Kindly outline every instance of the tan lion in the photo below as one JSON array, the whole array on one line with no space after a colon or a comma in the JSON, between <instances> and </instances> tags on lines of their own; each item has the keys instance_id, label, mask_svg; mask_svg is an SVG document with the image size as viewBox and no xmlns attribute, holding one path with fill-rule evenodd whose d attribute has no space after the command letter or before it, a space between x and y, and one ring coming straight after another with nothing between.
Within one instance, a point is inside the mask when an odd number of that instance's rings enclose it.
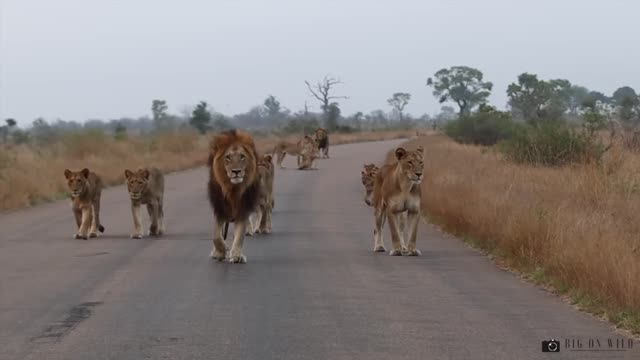
<instances>
[{"instance_id":1,"label":"tan lion","mask_svg":"<svg viewBox=\"0 0 640 360\"><path fill-rule=\"evenodd\" d=\"M372 199L373 191L374 187L374 183L376 175L379 170L378 166L374 164L364 164L364 170L361 171L361 181L365 189L365 195L364 199L365 203L369 206L373 206Z\"/></svg>"},{"instance_id":2,"label":"tan lion","mask_svg":"<svg viewBox=\"0 0 640 360\"><path fill-rule=\"evenodd\" d=\"M163 205L164 183L164 176L159 169L154 167L139 169L135 172L128 169L124 171L127 187L131 202L131 209L133 218L134 228L131 238L141 239L143 234L140 212L141 205L146 205L150 219L149 236L161 236L164 232L164 216Z\"/></svg>"},{"instance_id":3,"label":"tan lion","mask_svg":"<svg viewBox=\"0 0 640 360\"><path fill-rule=\"evenodd\" d=\"M315 130L315 139L317 143L318 147L318 150L322 152L323 159L324 158L329 158L328 152L329 150L329 142L328 133L326 129L322 128L319 128Z\"/></svg>"},{"instance_id":4,"label":"tan lion","mask_svg":"<svg viewBox=\"0 0 640 360\"><path fill-rule=\"evenodd\" d=\"M282 163L284 159L287 154L294 156L297 156L297 160L298 166L300 166L303 154L308 154L308 153L316 151L317 145L314 138L308 135L306 135L295 144L290 142L284 141L278 142L270 153L276 156L276 162L279 168L283 169L284 167Z\"/></svg>"},{"instance_id":5,"label":"tan lion","mask_svg":"<svg viewBox=\"0 0 640 360\"><path fill-rule=\"evenodd\" d=\"M64 171L65 178L67 179L67 186L71 193L72 209L78 229L74 237L78 239L88 240L88 237L94 238L98 236L98 231L104 233L104 227L99 220L101 193L104 184L98 175L86 168L76 172L66 169Z\"/></svg>"},{"instance_id":6,"label":"tan lion","mask_svg":"<svg viewBox=\"0 0 640 360\"><path fill-rule=\"evenodd\" d=\"M254 141L248 133L235 129L220 133L212 138L210 145L210 151L208 161L209 171L208 194L215 218L213 230L213 247L210 257L221 261L228 257L231 263L246 263L247 259L242 251L246 228L249 224L249 216L257 207L260 196L260 176L258 170L258 157ZM234 222L234 237L229 254L225 241L227 229L230 222Z\"/></svg>"},{"instance_id":7,"label":"tan lion","mask_svg":"<svg viewBox=\"0 0 640 360\"><path fill-rule=\"evenodd\" d=\"M392 248L390 255L404 255L417 256L422 254L416 246L417 229L420 215L421 197L421 184L424 177L423 172L423 161L424 149L421 145L411 152L399 146L395 151L396 162L382 166L378 172L374 183L373 200L375 211L374 252L386 252L382 235L382 229L386 218L388 218L391 236ZM402 234L402 212L406 212L406 221L408 225L408 241L406 249Z\"/></svg>"},{"instance_id":8,"label":"tan lion","mask_svg":"<svg viewBox=\"0 0 640 360\"><path fill-rule=\"evenodd\" d=\"M271 154L265 154L258 159L258 171L260 179L260 195L256 210L249 219L251 225L246 229L246 235L252 236L251 235L259 233L267 234L271 232L272 228L271 218L274 200L273 199L274 167Z\"/></svg>"}]
</instances>

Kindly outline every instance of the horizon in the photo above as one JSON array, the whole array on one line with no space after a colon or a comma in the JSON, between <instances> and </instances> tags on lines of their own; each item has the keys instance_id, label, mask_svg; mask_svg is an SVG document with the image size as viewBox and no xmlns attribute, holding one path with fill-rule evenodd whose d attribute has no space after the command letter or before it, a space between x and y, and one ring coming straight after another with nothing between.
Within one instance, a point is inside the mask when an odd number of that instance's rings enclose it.
<instances>
[{"instance_id":1,"label":"horizon","mask_svg":"<svg viewBox=\"0 0 640 360\"><path fill-rule=\"evenodd\" d=\"M303 3L290 0L277 0L267 4L253 0L215 3L193 0L175 3L140 0L134 3L89 4L79 0L61 0L54 4L41 0L0 0L0 119L13 118L24 128L41 116L49 122L59 119L82 123L92 119L107 120L150 116L152 99L166 100L171 114L180 114L183 108L205 100L213 110L232 117L262 104L267 95L273 95L292 113L303 109L306 100L311 112L319 111L318 101L309 96L304 80L314 83L329 73L345 83L335 88L335 94L350 97L339 101L343 116L376 110L391 111L386 101L394 92L409 92L412 97L404 112L418 118L424 114L435 115L447 103L439 104L425 81L441 68L462 65L478 68L494 86L488 103L506 110L506 89L522 72L537 74L540 79L563 79L609 96L621 86L640 87L640 74L635 70L639 52L629 44L639 4L627 0L610 3L571 0L561 3L544 0L534 4L514 4L505 0L494 0L478 4L470 0L458 2L384 1L373 4L362 0Z\"/></svg>"}]
</instances>

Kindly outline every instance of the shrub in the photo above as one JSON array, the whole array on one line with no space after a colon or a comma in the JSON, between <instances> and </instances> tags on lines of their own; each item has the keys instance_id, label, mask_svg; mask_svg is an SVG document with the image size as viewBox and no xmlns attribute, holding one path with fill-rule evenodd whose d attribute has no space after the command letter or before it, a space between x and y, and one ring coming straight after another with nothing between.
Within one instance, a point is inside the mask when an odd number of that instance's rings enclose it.
<instances>
[{"instance_id":1,"label":"shrub","mask_svg":"<svg viewBox=\"0 0 640 360\"><path fill-rule=\"evenodd\" d=\"M479 111L471 115L461 117L460 119L454 120L447 123L444 130L446 134L457 142L465 144L483 145L488 146L493 145L503 140L509 139L513 136L518 125L513 122L509 113L496 110L493 106L481 105Z\"/></svg>"},{"instance_id":2,"label":"shrub","mask_svg":"<svg viewBox=\"0 0 640 360\"><path fill-rule=\"evenodd\" d=\"M527 126L517 131L512 138L500 143L500 151L510 160L517 163L525 164L551 166L560 166L574 163L600 161L604 153L607 149L598 138L596 134L585 128L581 129L574 129L559 123L547 122L531 126Z\"/></svg>"}]
</instances>

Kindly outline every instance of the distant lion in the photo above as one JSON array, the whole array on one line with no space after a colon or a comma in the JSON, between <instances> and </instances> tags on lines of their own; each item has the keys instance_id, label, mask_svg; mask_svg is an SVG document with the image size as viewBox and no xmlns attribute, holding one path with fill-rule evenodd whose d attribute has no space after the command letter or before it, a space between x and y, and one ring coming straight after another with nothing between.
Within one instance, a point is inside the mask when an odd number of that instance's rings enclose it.
<instances>
[{"instance_id":1,"label":"distant lion","mask_svg":"<svg viewBox=\"0 0 640 360\"><path fill-rule=\"evenodd\" d=\"M383 241L382 230L386 218L388 217L391 236L392 248L390 255L404 255L417 256L422 254L416 246L417 229L421 208L421 184L424 178L423 169L423 157L424 149L421 145L414 150L409 151L399 146L395 151L396 162L382 166L378 172L374 183L373 200L375 212L374 247L375 252L386 252ZM408 227L408 241L406 251L402 234L402 222L401 217L403 212L406 212Z\"/></svg>"},{"instance_id":2,"label":"distant lion","mask_svg":"<svg viewBox=\"0 0 640 360\"><path fill-rule=\"evenodd\" d=\"M299 167L301 162L302 153L307 153L317 148L314 138L308 135L307 134L296 143L293 143L285 141L278 142L270 153L276 156L276 163L280 169L285 168L282 164L284 159L287 154L297 156L297 162Z\"/></svg>"},{"instance_id":3,"label":"distant lion","mask_svg":"<svg viewBox=\"0 0 640 360\"><path fill-rule=\"evenodd\" d=\"M329 150L329 140L327 130L323 128L319 128L315 130L315 139L317 143L318 147L318 148L322 153L323 158L329 158L328 152Z\"/></svg>"},{"instance_id":4,"label":"distant lion","mask_svg":"<svg viewBox=\"0 0 640 360\"><path fill-rule=\"evenodd\" d=\"M134 231L130 237L137 239L142 238L143 232L140 215L140 209L141 205L146 205L150 219L149 236L161 236L164 232L164 214L163 205L164 183L164 176L160 170L154 167L139 169L135 172L128 169L124 171L129 196L131 201L131 208L134 226Z\"/></svg>"},{"instance_id":5,"label":"distant lion","mask_svg":"<svg viewBox=\"0 0 640 360\"><path fill-rule=\"evenodd\" d=\"M258 171L260 179L260 195L257 208L254 214L256 220L252 220L253 215L249 218L251 225L246 231L246 235L251 235L254 233L261 233L266 234L270 233L272 229L272 225L271 221L273 204L274 165L272 161L272 155L266 154L258 158Z\"/></svg>"},{"instance_id":6,"label":"distant lion","mask_svg":"<svg viewBox=\"0 0 640 360\"><path fill-rule=\"evenodd\" d=\"M213 247L210 256L221 261L228 257L231 263L246 263L246 256L242 253L245 232L248 225L250 214L256 210L260 199L260 178L258 170L258 157L254 141L248 133L235 129L220 133L213 137L210 143L208 163L209 173L208 191L210 203L214 212ZM234 236L231 248L227 255L227 247L223 238L223 226L226 238L226 231L230 222L234 222Z\"/></svg>"},{"instance_id":7,"label":"distant lion","mask_svg":"<svg viewBox=\"0 0 640 360\"><path fill-rule=\"evenodd\" d=\"M67 186L71 193L72 209L78 229L74 239L81 239L86 240L90 237L93 238L98 237L98 231L104 233L104 227L99 220L101 193L104 184L98 175L86 168L76 172L66 169L64 171L65 178L67 179Z\"/></svg>"}]
</instances>

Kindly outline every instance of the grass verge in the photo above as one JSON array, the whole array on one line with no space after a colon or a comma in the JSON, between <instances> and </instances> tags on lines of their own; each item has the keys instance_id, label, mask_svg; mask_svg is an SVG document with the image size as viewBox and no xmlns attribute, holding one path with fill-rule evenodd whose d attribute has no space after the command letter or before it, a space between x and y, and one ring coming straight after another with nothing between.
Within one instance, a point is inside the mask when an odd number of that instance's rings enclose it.
<instances>
[{"instance_id":1,"label":"grass verge","mask_svg":"<svg viewBox=\"0 0 640 360\"><path fill-rule=\"evenodd\" d=\"M612 149L603 163L556 168L534 167L513 164L483 147L458 144L442 135L430 135L409 141L404 146L411 149L420 144L425 147L425 180L423 184L422 210L429 220L451 234L464 238L471 245L492 256L495 261L519 273L525 278L567 298L580 309L599 316L636 335L640 335L640 224L637 217L640 212L640 157L619 148ZM394 153L390 152L386 161L392 161Z\"/></svg>"}]
</instances>

